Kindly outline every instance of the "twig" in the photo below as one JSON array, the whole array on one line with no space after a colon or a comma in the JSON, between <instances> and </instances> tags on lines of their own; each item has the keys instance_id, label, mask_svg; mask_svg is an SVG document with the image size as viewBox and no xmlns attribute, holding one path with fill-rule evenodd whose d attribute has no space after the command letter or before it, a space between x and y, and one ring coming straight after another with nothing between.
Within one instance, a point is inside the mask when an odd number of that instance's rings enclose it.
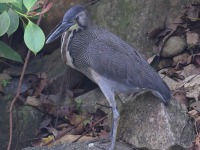
<instances>
[{"instance_id":1,"label":"twig","mask_svg":"<svg viewBox=\"0 0 200 150\"><path fill-rule=\"evenodd\" d=\"M14 105L16 101L19 96L20 91L22 82L24 76L25 70L27 66L30 55L30 51L28 51L25 61L23 68L22 73L20 77L20 80L18 85L17 92L13 100L12 101L11 106L10 104L9 115L10 129L9 141L8 145L7 150L10 150L11 145L12 141L12 127L13 129L12 124L13 126L12 121L12 110Z\"/></svg>"},{"instance_id":2,"label":"twig","mask_svg":"<svg viewBox=\"0 0 200 150\"><path fill-rule=\"evenodd\" d=\"M68 129L67 129L61 133L53 139L48 142L44 144L44 146L48 146L50 144L54 142L62 137L67 133L81 124L87 119L88 119L88 117L83 119L79 122L79 123L72 127Z\"/></svg>"},{"instance_id":3,"label":"twig","mask_svg":"<svg viewBox=\"0 0 200 150\"><path fill-rule=\"evenodd\" d=\"M25 71L27 67L28 62L30 57L31 51L29 50L26 56L24 64L20 78L19 83L17 88L17 92L11 103L9 110L9 114L10 130L9 141L8 145L7 150L10 150L11 145L12 141L12 131L13 133L12 128L13 128L12 117L12 113L13 107L20 94L20 91L22 83L24 77ZM46 6L48 2L48 0L45 0L42 10L45 9ZM42 15L40 15L37 22L37 25L39 25L41 21Z\"/></svg>"},{"instance_id":4,"label":"twig","mask_svg":"<svg viewBox=\"0 0 200 150\"><path fill-rule=\"evenodd\" d=\"M0 62L2 62L9 66L10 67L14 67L14 66L2 60L0 60Z\"/></svg>"},{"instance_id":5,"label":"twig","mask_svg":"<svg viewBox=\"0 0 200 150\"><path fill-rule=\"evenodd\" d=\"M90 131L91 129L102 121L106 119L107 117L107 115L103 117L96 122L87 130L79 137L72 142L72 143L76 142L82 137Z\"/></svg>"},{"instance_id":6,"label":"twig","mask_svg":"<svg viewBox=\"0 0 200 150\"><path fill-rule=\"evenodd\" d=\"M198 73L196 74L188 80L183 83L175 89L175 90L179 89L185 85L185 84L189 82L200 74L200 73Z\"/></svg>"}]
</instances>

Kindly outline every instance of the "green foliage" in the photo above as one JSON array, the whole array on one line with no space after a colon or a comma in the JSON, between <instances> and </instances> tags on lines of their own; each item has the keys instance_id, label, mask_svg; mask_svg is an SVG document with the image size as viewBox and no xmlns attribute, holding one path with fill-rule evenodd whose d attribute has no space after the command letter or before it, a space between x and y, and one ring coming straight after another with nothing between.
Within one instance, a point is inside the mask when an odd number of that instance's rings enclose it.
<instances>
[{"instance_id":1,"label":"green foliage","mask_svg":"<svg viewBox=\"0 0 200 150\"><path fill-rule=\"evenodd\" d=\"M9 7L5 4L1 4L0 2L0 12L2 12L8 8Z\"/></svg>"},{"instance_id":2,"label":"green foliage","mask_svg":"<svg viewBox=\"0 0 200 150\"><path fill-rule=\"evenodd\" d=\"M33 7L37 1L38 0L0 0L0 36L2 36L7 33L8 36L11 36L17 29L19 25L19 20L23 20L24 31L24 40L27 47L35 54L36 54L43 48L45 41L45 36L43 32L40 27L32 22L31 19L32 19L40 15L42 13L34 12ZM4 43L0 41L0 57L13 60L16 61L23 62L21 56L14 51L11 47ZM27 21L24 20L25 18ZM28 24L25 23L27 22Z\"/></svg>"},{"instance_id":3,"label":"green foliage","mask_svg":"<svg viewBox=\"0 0 200 150\"><path fill-rule=\"evenodd\" d=\"M17 9L22 10L22 5L23 7L22 0L16 0L17 2L11 4L16 8L19 8Z\"/></svg>"},{"instance_id":4,"label":"green foliage","mask_svg":"<svg viewBox=\"0 0 200 150\"><path fill-rule=\"evenodd\" d=\"M0 21L1 19L0 24L0 36L4 35L7 31L10 25L10 19L7 11L3 11L0 16Z\"/></svg>"},{"instance_id":5,"label":"green foliage","mask_svg":"<svg viewBox=\"0 0 200 150\"><path fill-rule=\"evenodd\" d=\"M25 7L26 7L29 12L33 6L36 2L38 0L23 0L23 3Z\"/></svg>"},{"instance_id":6,"label":"green foliage","mask_svg":"<svg viewBox=\"0 0 200 150\"><path fill-rule=\"evenodd\" d=\"M84 126L92 122L90 121L92 120L87 119L83 122Z\"/></svg>"},{"instance_id":7,"label":"green foliage","mask_svg":"<svg viewBox=\"0 0 200 150\"><path fill-rule=\"evenodd\" d=\"M0 57L1 57L12 60L20 62L24 62L23 61L20 55L9 46L6 44L0 41Z\"/></svg>"},{"instance_id":8,"label":"green foliage","mask_svg":"<svg viewBox=\"0 0 200 150\"><path fill-rule=\"evenodd\" d=\"M10 10L9 8L8 13L10 20L10 25L7 31L8 36L9 36L16 31L19 25L19 17L17 13L15 13L11 8Z\"/></svg>"},{"instance_id":9,"label":"green foliage","mask_svg":"<svg viewBox=\"0 0 200 150\"><path fill-rule=\"evenodd\" d=\"M10 82L9 80L2 80L0 84L4 86L4 87L8 85Z\"/></svg>"},{"instance_id":10,"label":"green foliage","mask_svg":"<svg viewBox=\"0 0 200 150\"><path fill-rule=\"evenodd\" d=\"M82 104L83 104L82 99L76 99L76 110L78 110L78 112L81 112Z\"/></svg>"},{"instance_id":11,"label":"green foliage","mask_svg":"<svg viewBox=\"0 0 200 150\"><path fill-rule=\"evenodd\" d=\"M13 3L17 2L17 0L0 0L0 3Z\"/></svg>"},{"instance_id":12,"label":"green foliage","mask_svg":"<svg viewBox=\"0 0 200 150\"><path fill-rule=\"evenodd\" d=\"M45 40L45 36L43 32L39 27L40 26L38 26L29 20L28 24L25 29L24 39L27 46L34 54L36 54L41 50L44 45Z\"/></svg>"}]
</instances>

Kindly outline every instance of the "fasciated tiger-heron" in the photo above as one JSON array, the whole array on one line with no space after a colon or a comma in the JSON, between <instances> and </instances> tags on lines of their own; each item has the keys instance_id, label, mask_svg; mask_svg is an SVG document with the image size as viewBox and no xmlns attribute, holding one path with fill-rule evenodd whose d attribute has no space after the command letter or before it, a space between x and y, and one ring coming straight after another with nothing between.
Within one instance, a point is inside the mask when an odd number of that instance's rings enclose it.
<instances>
[{"instance_id":1,"label":"fasciated tiger-heron","mask_svg":"<svg viewBox=\"0 0 200 150\"><path fill-rule=\"evenodd\" d=\"M81 72L98 85L102 92L105 96L109 103L112 108L113 116L113 125L111 135L111 146L109 149L113 150L115 146L116 136L118 123L120 115L119 114L116 106L115 95L117 93L133 93L141 91L145 89L149 90L163 102L163 103L168 104L171 96L170 91L168 87L153 68L143 59L136 49L135 49L114 34L93 24L92 23L86 11L85 7L80 5L76 5L69 9L65 14L62 20L47 38L46 43L50 43L62 35L61 50L62 57L66 64L75 69Z\"/></svg>"}]
</instances>

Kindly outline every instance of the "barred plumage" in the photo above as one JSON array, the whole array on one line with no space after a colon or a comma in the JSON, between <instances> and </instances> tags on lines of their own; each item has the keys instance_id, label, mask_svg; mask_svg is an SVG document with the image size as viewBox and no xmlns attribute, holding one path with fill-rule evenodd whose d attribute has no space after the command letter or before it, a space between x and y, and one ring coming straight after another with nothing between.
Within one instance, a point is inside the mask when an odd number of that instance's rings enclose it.
<instances>
[{"instance_id":1,"label":"barred plumage","mask_svg":"<svg viewBox=\"0 0 200 150\"><path fill-rule=\"evenodd\" d=\"M164 103L168 103L170 96L170 91L168 87L159 76L140 55L137 51L119 38L113 34L107 31L108 30L101 29L95 26L92 26L85 29L74 34L74 35L70 41L68 49L71 57L73 58L73 63L75 66L75 68L87 75L91 79L91 72L88 72L87 68L91 68L95 71L102 76L111 80L117 83L115 84L119 86L110 87L116 92L124 92L128 93L133 92L140 90L144 89L155 90L161 94L156 94ZM123 85L123 89L119 88Z\"/></svg>"},{"instance_id":2,"label":"barred plumage","mask_svg":"<svg viewBox=\"0 0 200 150\"><path fill-rule=\"evenodd\" d=\"M170 91L168 87L165 83L155 71L140 55L137 51L125 42L118 37L112 33L104 29L99 28L91 23L89 18L84 7L79 5L73 7L66 12L63 20L54 30L49 36L46 43L48 43L54 40L63 34L62 40L61 53L67 65L71 66L84 74L98 85L105 96L109 102L112 108L113 114L113 119L112 142L110 149L114 149L115 142L119 116L116 106L115 98L114 93L132 93L140 91L145 89L152 91L153 94L162 100L166 104L168 104L171 96Z\"/></svg>"}]
</instances>

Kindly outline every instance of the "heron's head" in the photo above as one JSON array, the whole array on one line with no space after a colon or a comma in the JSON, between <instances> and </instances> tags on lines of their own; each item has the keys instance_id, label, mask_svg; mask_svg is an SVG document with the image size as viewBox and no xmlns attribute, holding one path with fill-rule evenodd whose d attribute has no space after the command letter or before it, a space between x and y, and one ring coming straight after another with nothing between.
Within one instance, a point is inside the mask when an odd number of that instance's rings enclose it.
<instances>
[{"instance_id":1,"label":"heron's head","mask_svg":"<svg viewBox=\"0 0 200 150\"><path fill-rule=\"evenodd\" d=\"M59 37L66 31L70 31L74 30L83 29L88 25L90 21L88 19L86 12L85 7L84 7L80 5L75 5L77 6L74 6L67 11L64 16L63 19L47 37L46 43L49 43L55 40Z\"/></svg>"}]
</instances>

